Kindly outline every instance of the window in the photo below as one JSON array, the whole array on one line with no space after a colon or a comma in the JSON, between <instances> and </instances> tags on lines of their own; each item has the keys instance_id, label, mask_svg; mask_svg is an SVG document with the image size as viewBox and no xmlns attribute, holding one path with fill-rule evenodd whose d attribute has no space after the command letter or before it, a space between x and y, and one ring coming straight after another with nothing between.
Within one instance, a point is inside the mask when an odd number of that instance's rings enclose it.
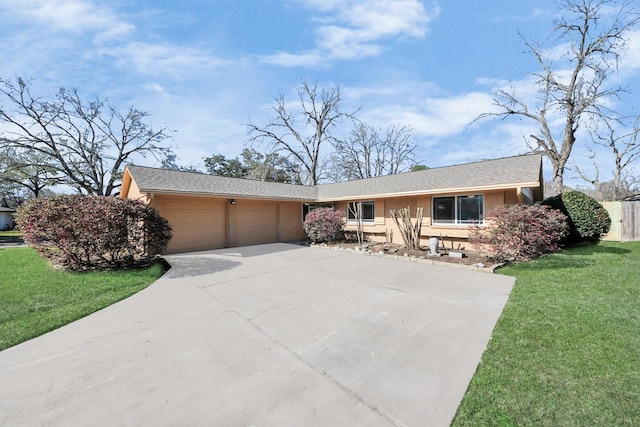
<instances>
[{"instance_id":1,"label":"window","mask_svg":"<svg viewBox=\"0 0 640 427\"><path fill-rule=\"evenodd\" d=\"M466 196L433 197L433 224L464 224L481 223L484 212L484 204L483 195L470 195Z\"/></svg>"},{"instance_id":2,"label":"window","mask_svg":"<svg viewBox=\"0 0 640 427\"><path fill-rule=\"evenodd\" d=\"M375 216L374 201L366 201L364 202L349 202L348 205L348 215L347 213L348 222L356 222L356 214L357 204L361 204L361 209L360 216L362 222L375 222Z\"/></svg>"}]
</instances>

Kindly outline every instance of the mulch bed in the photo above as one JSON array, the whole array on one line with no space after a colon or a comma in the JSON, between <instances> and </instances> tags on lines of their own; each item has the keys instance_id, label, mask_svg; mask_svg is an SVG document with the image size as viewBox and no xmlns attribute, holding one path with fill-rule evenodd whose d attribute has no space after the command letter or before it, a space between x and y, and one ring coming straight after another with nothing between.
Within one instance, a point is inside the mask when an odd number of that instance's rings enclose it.
<instances>
[{"instance_id":1,"label":"mulch bed","mask_svg":"<svg viewBox=\"0 0 640 427\"><path fill-rule=\"evenodd\" d=\"M376 254L380 254L403 257L412 257L420 259L427 259L435 262L439 262L491 269L499 265L486 254L468 250L461 250L451 249L439 250L440 256L432 257L428 248L421 248L421 250L409 250L401 245L388 243L366 242L361 246L354 242L342 241L344 242L335 242L318 244L318 246L327 247L333 249L339 249ZM451 253L463 254L462 258L448 255Z\"/></svg>"}]
</instances>

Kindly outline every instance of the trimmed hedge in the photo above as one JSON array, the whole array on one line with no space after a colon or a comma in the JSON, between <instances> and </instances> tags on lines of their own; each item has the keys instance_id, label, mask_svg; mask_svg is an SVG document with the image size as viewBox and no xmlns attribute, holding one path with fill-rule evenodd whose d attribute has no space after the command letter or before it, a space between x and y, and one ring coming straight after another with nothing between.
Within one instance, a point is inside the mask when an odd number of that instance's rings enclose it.
<instances>
[{"instance_id":1,"label":"trimmed hedge","mask_svg":"<svg viewBox=\"0 0 640 427\"><path fill-rule=\"evenodd\" d=\"M314 243L319 242L330 242L342 238L343 234L344 218L344 214L340 211L333 208L318 208L311 211L307 214L303 224L304 231L307 235Z\"/></svg>"},{"instance_id":2,"label":"trimmed hedge","mask_svg":"<svg viewBox=\"0 0 640 427\"><path fill-rule=\"evenodd\" d=\"M167 220L161 217L156 209L135 200L126 200L103 196L64 195L48 198L36 198L20 207L16 215L16 223L23 234L26 243L34 248L51 262L54 266L73 271L116 268L129 268L135 266L148 265L154 257L165 249L172 236L172 232Z\"/></svg>"},{"instance_id":3,"label":"trimmed hedge","mask_svg":"<svg viewBox=\"0 0 640 427\"><path fill-rule=\"evenodd\" d=\"M569 233L565 241L569 244L574 244L583 241L596 241L609 231L611 223L610 217L607 211L598 201L584 193L573 190L546 199L543 204L560 211L568 217Z\"/></svg>"},{"instance_id":4,"label":"trimmed hedge","mask_svg":"<svg viewBox=\"0 0 640 427\"><path fill-rule=\"evenodd\" d=\"M475 226L471 228L469 240L473 245L490 251L493 258L499 261L520 261L532 259L560 249L561 242L568 232L567 218L561 212L542 205L525 206L517 205L503 205L490 212L487 216L490 220L486 226Z\"/></svg>"}]
</instances>

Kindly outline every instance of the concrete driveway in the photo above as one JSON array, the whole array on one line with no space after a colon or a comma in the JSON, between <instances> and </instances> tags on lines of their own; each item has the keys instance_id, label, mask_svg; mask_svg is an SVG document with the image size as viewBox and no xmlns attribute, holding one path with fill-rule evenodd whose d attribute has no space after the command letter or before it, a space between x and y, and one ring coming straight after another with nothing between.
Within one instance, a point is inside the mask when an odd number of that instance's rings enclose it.
<instances>
[{"instance_id":1,"label":"concrete driveway","mask_svg":"<svg viewBox=\"0 0 640 427\"><path fill-rule=\"evenodd\" d=\"M449 426L511 290L514 278L452 268L285 244L272 244L171 256L167 258L173 267L162 279L128 299L43 336L0 352L0 425L119 426Z\"/></svg>"}]
</instances>

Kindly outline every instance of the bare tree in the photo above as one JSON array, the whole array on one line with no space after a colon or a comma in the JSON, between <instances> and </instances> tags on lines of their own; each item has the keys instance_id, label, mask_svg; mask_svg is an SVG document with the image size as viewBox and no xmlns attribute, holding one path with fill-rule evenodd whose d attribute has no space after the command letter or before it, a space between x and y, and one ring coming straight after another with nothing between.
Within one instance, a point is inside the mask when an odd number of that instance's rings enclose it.
<instances>
[{"instance_id":1,"label":"bare tree","mask_svg":"<svg viewBox=\"0 0 640 427\"><path fill-rule=\"evenodd\" d=\"M631 125L624 126L626 118L618 119L614 121L605 119L599 122L599 127L590 132L593 143L606 148L610 151L614 159L613 180L601 182L600 177L600 166L596 160L596 154L593 149L589 149L591 153L590 157L594 167L594 175L590 176L574 162L574 168L581 179L592 184L598 194L598 198L603 201L618 200L627 196L634 192L638 179L629 172L633 163L640 158L640 142L638 138L640 131L640 116L634 118Z\"/></svg>"},{"instance_id":2,"label":"bare tree","mask_svg":"<svg viewBox=\"0 0 640 427\"><path fill-rule=\"evenodd\" d=\"M336 175L346 180L361 179L394 174L409 171L415 163L415 154L418 144L414 137L412 129L408 126L392 125L382 134L374 128L358 122L348 141L334 141Z\"/></svg>"},{"instance_id":3,"label":"bare tree","mask_svg":"<svg viewBox=\"0 0 640 427\"><path fill-rule=\"evenodd\" d=\"M272 109L275 114L263 128L253 123L248 124L250 139L252 143L266 143L269 147L268 151L281 153L290 161L295 164L299 164L305 175L303 179L305 184L316 185L323 177L325 157L321 149L327 145L331 145L338 139L332 134L337 125L347 118L351 118L356 113L345 113L341 111L342 93L338 85L318 89L317 82L309 83L303 79L294 86L298 96L299 109L288 109L285 96L282 92L276 99L276 104Z\"/></svg>"},{"instance_id":4,"label":"bare tree","mask_svg":"<svg viewBox=\"0 0 640 427\"><path fill-rule=\"evenodd\" d=\"M155 131L144 121L151 115L131 107L123 113L115 109L107 100L99 99L86 103L80 97L76 89L61 88L51 100L32 95L30 83L18 77L16 82L0 79L0 95L6 102L0 109L0 121L5 123L4 137L0 143L0 147L10 147L37 153L65 179L65 184L87 194L112 195L117 194L124 165L136 156L153 156L159 159L172 152L165 144L169 138L166 127Z\"/></svg>"},{"instance_id":5,"label":"bare tree","mask_svg":"<svg viewBox=\"0 0 640 427\"><path fill-rule=\"evenodd\" d=\"M532 150L544 153L553 165L553 181L555 195L563 191L563 175L576 140L576 134L583 120L607 116L606 101L624 91L623 87L609 84L611 75L617 72L618 59L628 46L627 34L640 22L640 14L635 2L630 0L565 0L563 4L563 16L555 24L553 33L564 52L563 61L556 63L551 52L555 51L522 37L526 46L538 61L542 71L532 74L537 80L539 95L536 105L531 105L512 88L508 90L499 90L494 101L500 112L482 114L478 119L489 116L507 117L513 115L530 119L540 127L538 133L530 136ZM564 122L560 130L554 129L553 122L559 118Z\"/></svg>"}]
</instances>

